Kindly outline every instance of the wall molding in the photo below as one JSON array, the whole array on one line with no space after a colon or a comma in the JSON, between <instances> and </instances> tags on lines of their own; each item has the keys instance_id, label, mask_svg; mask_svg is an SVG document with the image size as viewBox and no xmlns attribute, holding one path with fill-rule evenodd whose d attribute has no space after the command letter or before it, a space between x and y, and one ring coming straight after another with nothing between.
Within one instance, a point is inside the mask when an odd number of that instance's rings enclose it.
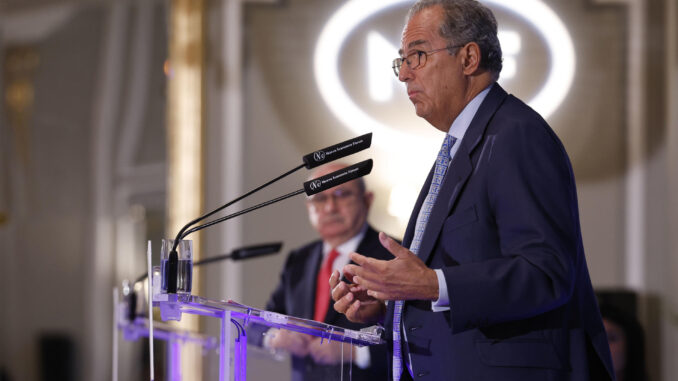
<instances>
[{"instance_id":1,"label":"wall molding","mask_svg":"<svg viewBox=\"0 0 678 381\"><path fill-rule=\"evenodd\" d=\"M628 21L627 78L628 83L626 103L627 136L626 140L627 168L625 187L626 192L625 243L625 286L636 291L647 291L645 258L646 236L645 231L646 219L646 198L647 160L646 137L644 125L646 111L645 102L646 82L645 78L646 56L643 51L646 38L646 0L594 0L595 4L604 5L618 4L627 6Z\"/></svg>"}]
</instances>

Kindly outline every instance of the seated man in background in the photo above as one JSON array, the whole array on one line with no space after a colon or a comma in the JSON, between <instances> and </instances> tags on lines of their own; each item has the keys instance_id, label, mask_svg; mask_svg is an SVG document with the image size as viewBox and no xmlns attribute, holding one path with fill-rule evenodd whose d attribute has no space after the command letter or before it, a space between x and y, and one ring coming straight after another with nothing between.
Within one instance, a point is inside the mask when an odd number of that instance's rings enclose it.
<instances>
[{"instance_id":1,"label":"seated man in background","mask_svg":"<svg viewBox=\"0 0 678 381\"><path fill-rule=\"evenodd\" d=\"M393 256L379 243L377 232L367 224L367 215L373 200L373 194L367 190L363 179L357 179L307 198L307 204L310 222L321 238L292 251L288 256L278 284L266 306L267 310L297 317L314 320L358 331L366 325L349 322L345 316L336 312L330 294L329 278L333 270L339 270L349 262L349 253L356 251L378 259L388 259ZM264 336L263 345L271 349L287 351L293 355L292 365L293 371L292 380L332 380L341 374L340 367L343 346L344 374L348 374L349 361L353 361L352 380L384 380L387 376L386 346L359 347L321 339L317 337L285 330L270 329ZM315 178L345 168L346 164L332 163L316 169L309 178Z\"/></svg>"}]
</instances>

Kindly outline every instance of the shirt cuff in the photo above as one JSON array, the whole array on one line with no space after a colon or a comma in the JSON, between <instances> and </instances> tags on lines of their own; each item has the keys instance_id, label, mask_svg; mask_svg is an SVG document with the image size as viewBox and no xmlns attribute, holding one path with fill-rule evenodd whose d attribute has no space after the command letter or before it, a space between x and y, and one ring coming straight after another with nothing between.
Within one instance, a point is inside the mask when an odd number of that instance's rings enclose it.
<instances>
[{"instance_id":1,"label":"shirt cuff","mask_svg":"<svg viewBox=\"0 0 678 381\"><path fill-rule=\"evenodd\" d=\"M438 299L432 303L432 311L437 312L448 311L450 308L450 304L446 282L442 269L434 269L438 280L439 292Z\"/></svg>"},{"instance_id":2,"label":"shirt cuff","mask_svg":"<svg viewBox=\"0 0 678 381\"><path fill-rule=\"evenodd\" d=\"M370 366L371 362L370 351L368 346L355 346L354 349L355 350L354 355L354 363L361 369L366 369Z\"/></svg>"}]
</instances>

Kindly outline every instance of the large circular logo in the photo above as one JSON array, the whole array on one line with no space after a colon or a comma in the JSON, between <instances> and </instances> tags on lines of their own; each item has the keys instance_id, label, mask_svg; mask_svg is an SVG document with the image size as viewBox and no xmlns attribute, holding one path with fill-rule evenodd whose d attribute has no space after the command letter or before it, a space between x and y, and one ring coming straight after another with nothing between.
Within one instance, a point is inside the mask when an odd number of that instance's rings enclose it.
<instances>
[{"instance_id":1,"label":"large circular logo","mask_svg":"<svg viewBox=\"0 0 678 381\"><path fill-rule=\"evenodd\" d=\"M382 133L387 139L377 140L377 144L386 144L392 148L413 143L423 143L421 136L400 131L376 119L363 110L349 95L341 81L339 71L339 57L341 49L352 31L369 18L392 7L415 2L412 0L350 0L335 13L327 23L321 33L317 42L314 58L314 72L317 85L322 97L336 118L358 135L368 132ZM557 108L566 96L574 77L575 63L574 47L568 31L557 15L545 4L539 0L481 0L486 4L503 8L519 17L533 27L545 41L550 57L550 66L547 77L533 98L526 102L545 118L549 117Z\"/></svg>"}]
</instances>

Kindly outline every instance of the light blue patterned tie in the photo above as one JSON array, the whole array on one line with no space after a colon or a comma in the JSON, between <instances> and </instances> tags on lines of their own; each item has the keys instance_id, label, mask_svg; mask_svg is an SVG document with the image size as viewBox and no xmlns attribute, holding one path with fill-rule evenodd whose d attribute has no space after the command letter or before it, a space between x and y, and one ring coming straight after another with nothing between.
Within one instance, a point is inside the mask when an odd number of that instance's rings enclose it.
<instances>
[{"instance_id":1,"label":"light blue patterned tie","mask_svg":"<svg viewBox=\"0 0 678 381\"><path fill-rule=\"evenodd\" d=\"M433 207L435 203L448 166L451 159L450 154L450 150L455 143L457 139L447 133L437 157L434 172L428 193L419 212L416 222L414 234L409 250L418 255L419 250L424 232ZM399 381L403 370L401 343L401 320L404 301L399 300L395 302L393 321L393 381ZM411 363L408 371L412 374L411 367Z\"/></svg>"}]
</instances>

